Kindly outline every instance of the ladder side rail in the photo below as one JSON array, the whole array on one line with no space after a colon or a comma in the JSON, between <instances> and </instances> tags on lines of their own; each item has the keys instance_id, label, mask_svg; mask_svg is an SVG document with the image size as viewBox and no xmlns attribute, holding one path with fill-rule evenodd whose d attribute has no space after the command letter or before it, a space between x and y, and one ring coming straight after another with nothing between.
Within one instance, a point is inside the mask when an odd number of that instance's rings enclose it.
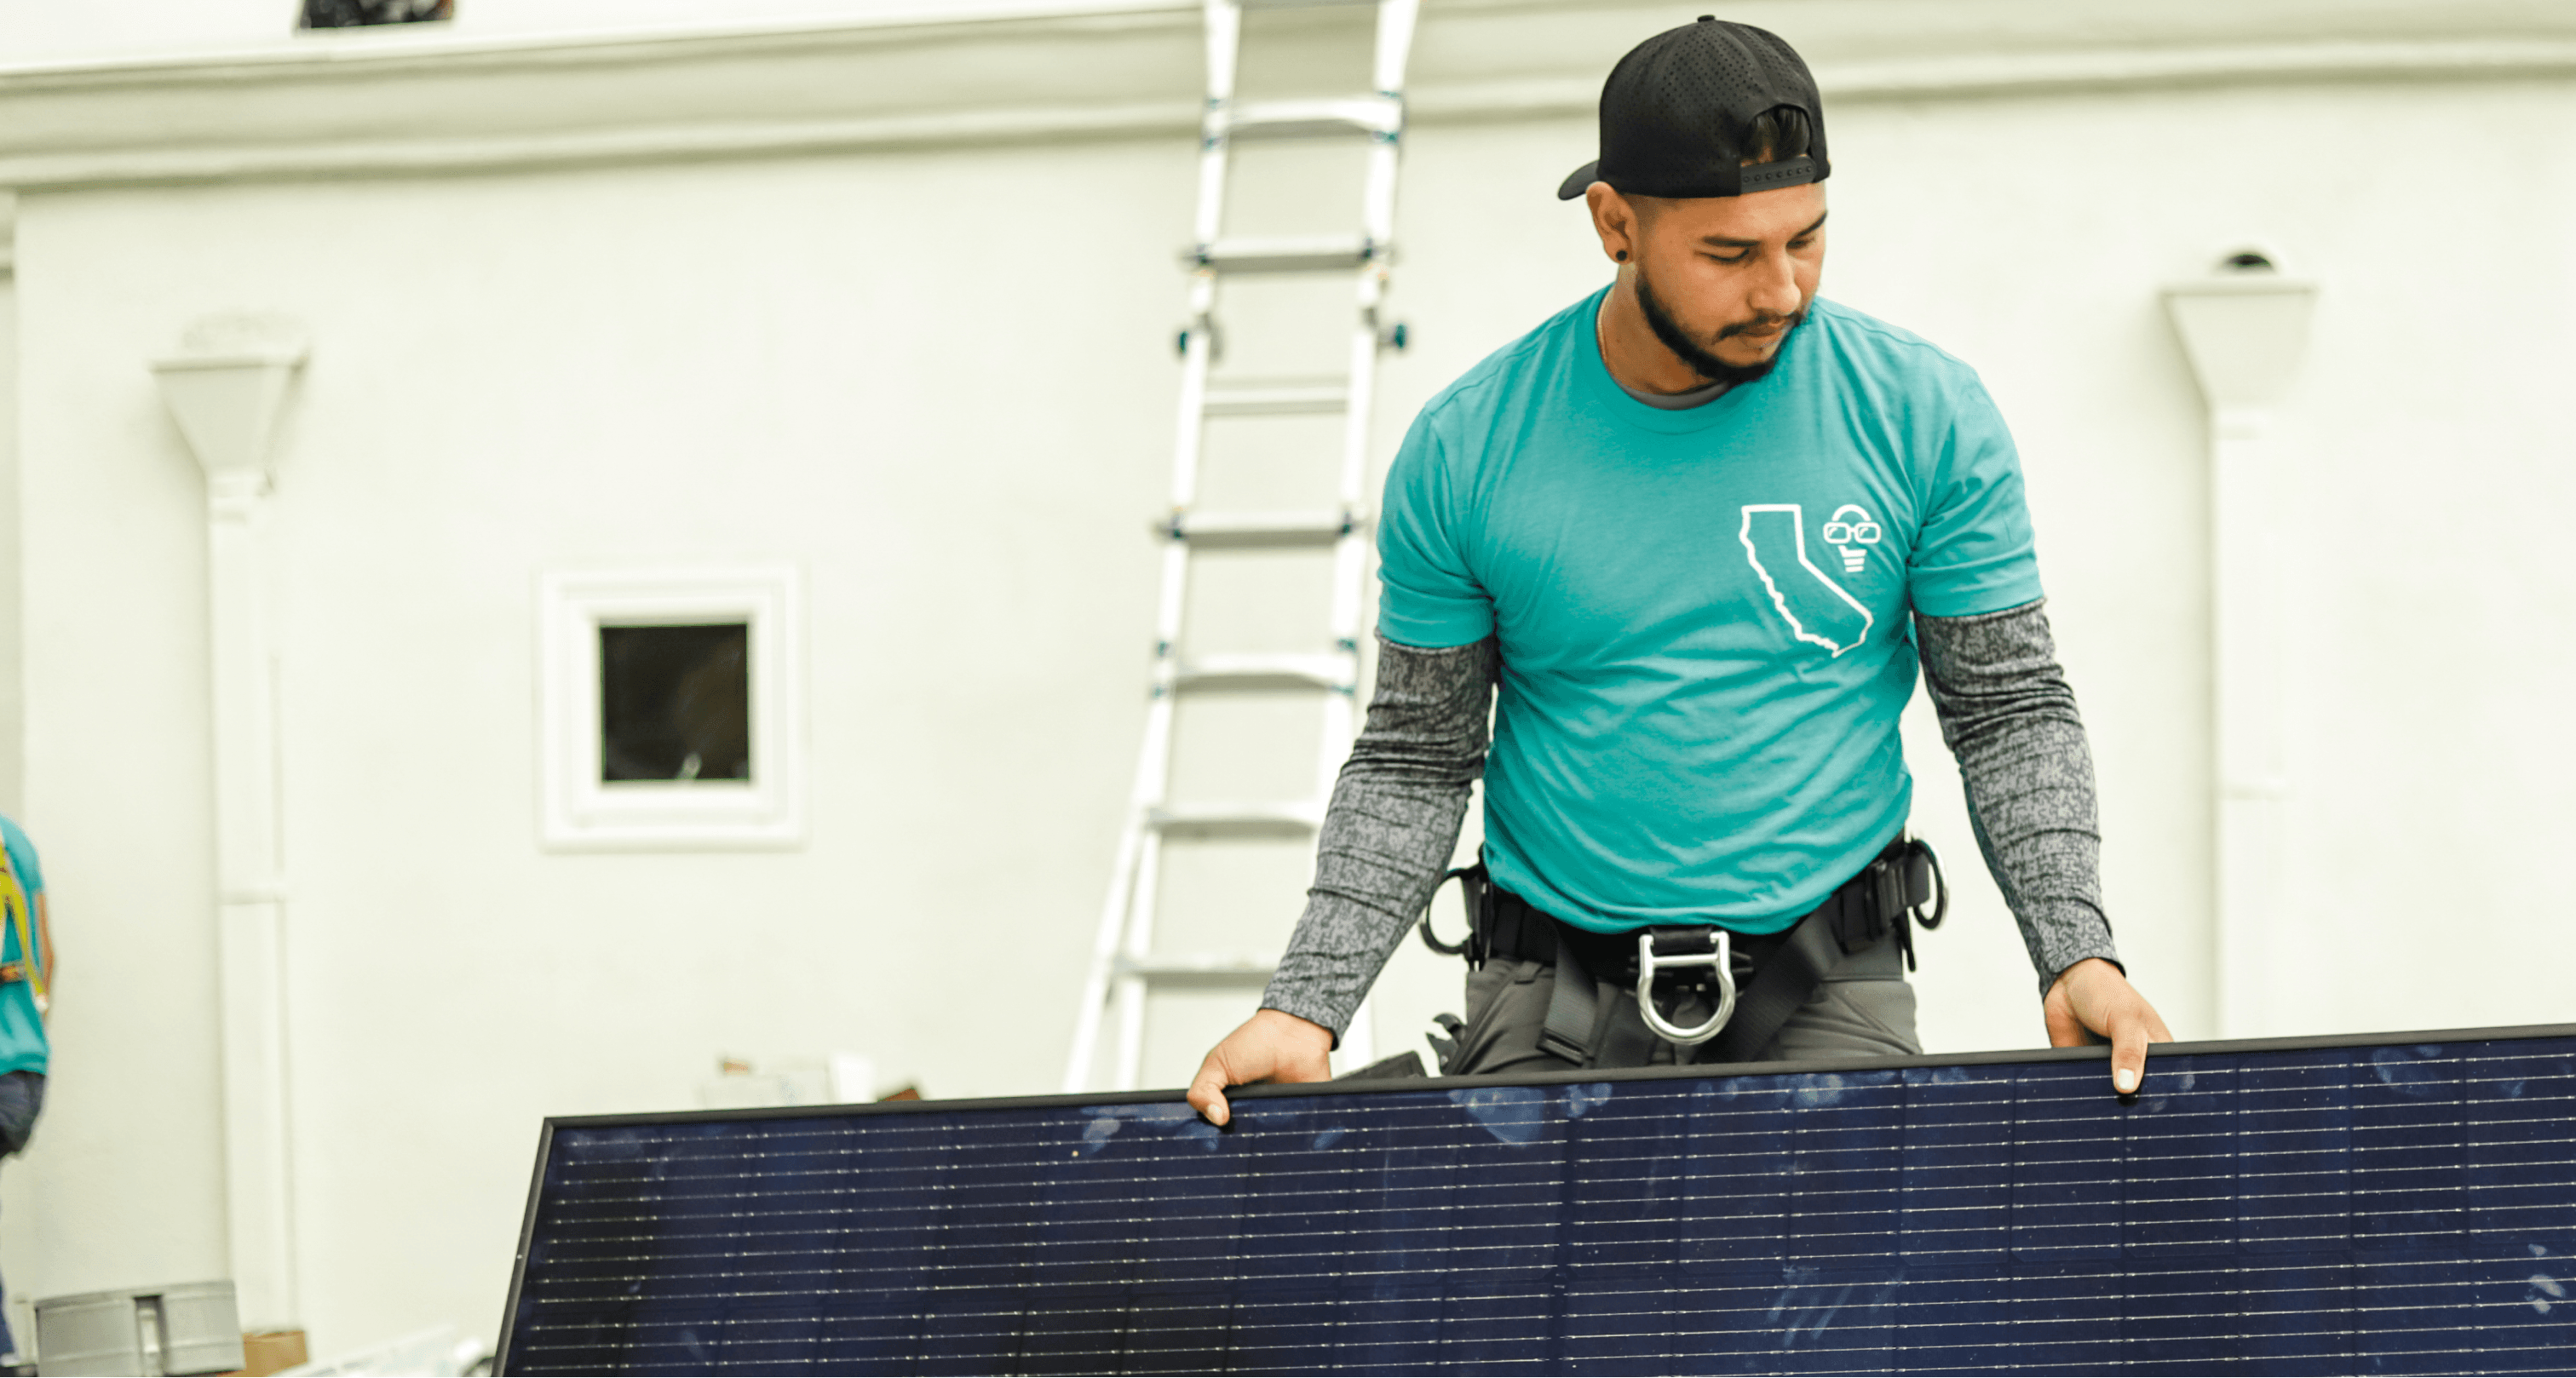
<instances>
[{"instance_id":1,"label":"ladder side rail","mask_svg":"<svg viewBox=\"0 0 2576 1378\"><path fill-rule=\"evenodd\" d=\"M1368 444L1379 342L1376 304L1385 273L1382 266L1373 262L1358 273L1356 318L1351 334L1348 367L1348 403L1343 420L1343 450L1338 481L1338 499L1345 516L1345 528L1334 544L1334 563L1328 628L1338 651L1350 657L1352 682L1356 684L1363 611L1365 562L1369 525L1357 519L1364 507Z\"/></svg>"},{"instance_id":2,"label":"ladder side rail","mask_svg":"<svg viewBox=\"0 0 2576 1378\"><path fill-rule=\"evenodd\" d=\"M1193 222L1194 243L1201 252L1219 237L1232 150L1225 130L1238 74L1241 21L1240 0L1203 0L1206 82L1201 142L1198 193ZM1177 416L1172 502L1176 511L1185 509L1195 500L1209 371L1213 363L1217 274L1203 261L1192 277L1183 357L1183 378Z\"/></svg>"},{"instance_id":3,"label":"ladder side rail","mask_svg":"<svg viewBox=\"0 0 2576 1378\"><path fill-rule=\"evenodd\" d=\"M1417 30L1419 0L1380 0L1377 21L1374 67L1375 86L1380 94L1400 98L1404 88L1411 47Z\"/></svg>"},{"instance_id":4,"label":"ladder side rail","mask_svg":"<svg viewBox=\"0 0 2576 1378\"><path fill-rule=\"evenodd\" d=\"M1381 315L1392 252L1395 196L1403 127L1400 120L1395 130L1374 136L1369 149L1361 219L1363 238L1374 250L1356 275L1355 312L1349 366L1349 396L1346 408L1341 492L1345 508L1355 510L1362 504L1374 390L1375 364L1383 345ZM1385 0L1381 15L1380 79L1387 77L1384 31L1389 13L1405 0ZM1394 70L1400 80L1401 62Z\"/></svg>"},{"instance_id":5,"label":"ladder side rail","mask_svg":"<svg viewBox=\"0 0 2576 1378\"><path fill-rule=\"evenodd\" d=\"M1357 513L1367 505L1365 490L1378 357L1383 349L1380 320L1386 274L1382 266L1372 262L1358 275L1355 316L1349 338L1347 399L1343 416L1342 454L1338 485L1339 501L1346 512Z\"/></svg>"},{"instance_id":6,"label":"ladder side rail","mask_svg":"<svg viewBox=\"0 0 2576 1378\"><path fill-rule=\"evenodd\" d=\"M1393 217L1399 153L1402 135L1400 131L1394 134L1372 136L1362 210L1362 230L1373 249L1374 264L1383 270L1393 237Z\"/></svg>"},{"instance_id":7,"label":"ladder side rail","mask_svg":"<svg viewBox=\"0 0 2576 1378\"><path fill-rule=\"evenodd\" d=\"M1243 5L1240 0L1203 0L1203 33L1206 63L1206 92L1209 104L1232 103L1237 84Z\"/></svg>"},{"instance_id":8,"label":"ladder side rail","mask_svg":"<svg viewBox=\"0 0 2576 1378\"><path fill-rule=\"evenodd\" d=\"M1123 954L1127 961L1119 978L1120 1043L1112 1086L1117 1091L1136 1091L1141 1083L1149 985L1138 967L1152 955L1154 920L1158 899L1163 833L1150 830L1140 851L1135 890L1136 900L1131 909ZM1171 702L1168 693L1161 702Z\"/></svg>"},{"instance_id":9,"label":"ladder side rail","mask_svg":"<svg viewBox=\"0 0 2576 1378\"><path fill-rule=\"evenodd\" d=\"M1346 513L1355 515L1364 508L1378 358L1384 346L1380 316L1389 277L1388 248L1392 243L1395 191L1402 137L1402 88L1418 12L1418 0L1380 0L1374 74L1380 94L1398 102L1398 125L1372 139L1363 208L1363 234L1378 250L1356 275L1355 318L1351 335L1339 497ZM1367 551L1356 520L1336 545L1332 630L1342 649L1351 655L1356 684Z\"/></svg>"},{"instance_id":10,"label":"ladder side rail","mask_svg":"<svg viewBox=\"0 0 2576 1378\"><path fill-rule=\"evenodd\" d=\"M1227 163L1232 143L1223 130L1224 109L1211 105L1204 118L1201 146L1201 169L1197 200L1193 216L1193 246L1203 247L1217 240L1228 179Z\"/></svg>"},{"instance_id":11,"label":"ladder side rail","mask_svg":"<svg viewBox=\"0 0 2576 1378\"><path fill-rule=\"evenodd\" d=\"M1398 127L1372 139L1362 213L1364 237L1378 249L1355 275L1355 316L1349 342L1348 384L1339 490L1343 510L1354 516L1366 506L1366 489L1378 359L1384 346L1380 314L1389 277L1388 250L1393 238L1394 197L1401 147L1401 92L1419 0L1381 0L1374 75L1381 94L1399 102ZM1361 525L1355 520L1336 544L1331 629L1341 648L1351 656L1356 685L1367 556Z\"/></svg>"},{"instance_id":12,"label":"ladder side rail","mask_svg":"<svg viewBox=\"0 0 2576 1378\"><path fill-rule=\"evenodd\" d=\"M1179 665L1181 635L1186 614L1191 552L1188 540L1176 535L1168 537L1164 548L1155 624L1155 648L1151 674L1152 692L1168 699ZM1141 801L1148 806L1162 802L1159 788L1150 800ZM1185 509L1176 505L1176 513Z\"/></svg>"},{"instance_id":13,"label":"ladder side rail","mask_svg":"<svg viewBox=\"0 0 2576 1378\"><path fill-rule=\"evenodd\" d=\"M1203 266L1193 274L1190 292L1190 313L1183 346L1183 368L1175 419L1171 503L1176 513L1186 509L1195 501L1204 440L1208 381L1214 354L1214 309L1217 292L1216 272Z\"/></svg>"},{"instance_id":14,"label":"ladder side rail","mask_svg":"<svg viewBox=\"0 0 2576 1378\"><path fill-rule=\"evenodd\" d=\"M1217 238L1227 180L1229 141L1227 131L1238 75L1242 15L1239 0L1204 0L1206 80L1201 143L1200 182L1194 222L1194 243L1204 246Z\"/></svg>"},{"instance_id":15,"label":"ladder side rail","mask_svg":"<svg viewBox=\"0 0 2576 1378\"><path fill-rule=\"evenodd\" d=\"M1386 274L1383 264L1371 263L1358 274L1356 315L1349 341L1348 403L1344 417L1338 494L1348 525L1336 544L1330 629L1340 649L1356 657L1361 642L1368 524L1357 517L1368 506L1366 488L1378 357L1382 347L1379 322Z\"/></svg>"},{"instance_id":16,"label":"ladder side rail","mask_svg":"<svg viewBox=\"0 0 2576 1378\"><path fill-rule=\"evenodd\" d=\"M1146 989L1144 978L1122 967L1122 955L1142 955L1138 939L1149 943L1160 864L1161 833L1152 820L1168 795L1178 645L1187 603L1189 556L1187 542L1174 537L1164 549L1155 623L1156 641L1148 722L1122 835L1119 864L1103 914L1066 1078L1066 1091L1077 1092L1090 1082L1102 1021L1113 998L1119 1006L1120 1039L1112 1077L1123 1087L1132 1086L1140 1051ZM1203 0L1206 79L1194 237L1202 246L1215 238L1221 221L1230 151L1223 133L1237 78L1241 17L1238 0ZM1171 499L1176 518L1195 502L1208 380L1214 347L1215 272L1203 265L1192 276L1175 431Z\"/></svg>"},{"instance_id":17,"label":"ladder side rail","mask_svg":"<svg viewBox=\"0 0 2576 1378\"><path fill-rule=\"evenodd\" d=\"M1176 708L1175 690L1181 664L1179 630L1185 613L1190 555L1185 542L1173 539L1164 546L1161 594L1158 605L1156 650L1150 673L1149 727L1131 799L1132 826L1150 827L1153 816L1168 803Z\"/></svg>"},{"instance_id":18,"label":"ladder side rail","mask_svg":"<svg viewBox=\"0 0 2576 1378\"><path fill-rule=\"evenodd\" d=\"M1356 512L1361 505L1380 331L1378 315L1387 279L1387 246L1392 244L1394 193L1403 115L1399 104L1397 131L1373 139L1362 228L1376 251L1360 273L1341 484L1345 512ZM1335 632L1352 657L1354 693L1349 696L1333 694L1327 700L1322 788L1327 799L1342 756L1356 736L1359 609L1366 564L1366 546L1356 522L1336 546ZM1374 75L1379 92L1400 102L1418 13L1418 0L1380 0ZM1345 1068L1363 1067L1376 1060L1373 994L1362 1000L1342 1038L1341 1054Z\"/></svg>"},{"instance_id":19,"label":"ladder side rail","mask_svg":"<svg viewBox=\"0 0 2576 1378\"><path fill-rule=\"evenodd\" d=\"M1380 0L1374 75L1380 94L1399 103L1395 129L1372 136L1363 196L1362 234L1374 251L1358 273L1355 323L1352 337L1341 487L1345 509L1356 510L1363 504L1376 360L1382 345L1380 313L1388 280L1388 266L1394 234L1395 197L1403 131L1402 91L1418 10L1418 0Z\"/></svg>"},{"instance_id":20,"label":"ladder side rail","mask_svg":"<svg viewBox=\"0 0 2576 1378\"><path fill-rule=\"evenodd\" d=\"M1065 1091L1077 1093L1090 1081L1102 1017L1111 994L1112 980L1136 898L1136 885L1152 836L1150 817L1160 803L1167 775L1172 728L1171 695L1158 693L1151 702L1110 886L1104 903L1065 1077Z\"/></svg>"},{"instance_id":21,"label":"ladder side rail","mask_svg":"<svg viewBox=\"0 0 2576 1378\"><path fill-rule=\"evenodd\" d=\"M1362 607L1368 548L1367 538L1356 530L1336 542L1334 553L1332 633L1337 641L1337 649L1349 659L1351 682L1356 685L1363 615Z\"/></svg>"},{"instance_id":22,"label":"ladder side rail","mask_svg":"<svg viewBox=\"0 0 2576 1378\"><path fill-rule=\"evenodd\" d=\"M1129 885L1135 872L1135 860L1146 835L1142 813L1130 807L1120 837L1107 899L1104 904L1087 976L1077 1009L1077 1019L1062 1083L1064 1094L1080 1093L1091 1080L1101 1022L1111 995L1112 979L1130 897Z\"/></svg>"}]
</instances>

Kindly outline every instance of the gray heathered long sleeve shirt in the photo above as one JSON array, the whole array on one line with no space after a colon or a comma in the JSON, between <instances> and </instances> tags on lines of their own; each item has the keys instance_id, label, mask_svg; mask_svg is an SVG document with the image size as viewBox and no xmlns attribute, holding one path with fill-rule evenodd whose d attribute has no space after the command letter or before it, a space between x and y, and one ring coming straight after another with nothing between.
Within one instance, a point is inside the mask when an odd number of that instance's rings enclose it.
<instances>
[{"instance_id":1,"label":"gray heathered long sleeve shirt","mask_svg":"<svg viewBox=\"0 0 2576 1378\"><path fill-rule=\"evenodd\" d=\"M1364 726L1329 801L1309 903L1261 1003L1341 1033L1451 861L1474 781L1483 773L1499 661L1494 641L1433 651L1381 641L1377 683ZM2118 961L2100 898L2093 768L2085 731L2054 650L2042 603L1961 618L1914 617L1921 663L1946 743L1960 765L1976 839L2025 939L2043 993L2064 969L2093 956Z\"/></svg>"}]
</instances>

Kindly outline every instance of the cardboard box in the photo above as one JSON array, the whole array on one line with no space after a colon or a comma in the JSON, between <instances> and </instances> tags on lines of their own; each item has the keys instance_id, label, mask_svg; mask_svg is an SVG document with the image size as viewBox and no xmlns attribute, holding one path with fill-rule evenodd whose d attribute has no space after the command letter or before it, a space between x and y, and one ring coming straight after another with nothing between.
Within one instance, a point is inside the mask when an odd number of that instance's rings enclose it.
<instances>
[{"instance_id":1,"label":"cardboard box","mask_svg":"<svg viewBox=\"0 0 2576 1378\"><path fill-rule=\"evenodd\" d=\"M250 1376L272 1375L308 1362L307 1334L300 1329L247 1333L243 1335L244 1366L239 1372Z\"/></svg>"}]
</instances>

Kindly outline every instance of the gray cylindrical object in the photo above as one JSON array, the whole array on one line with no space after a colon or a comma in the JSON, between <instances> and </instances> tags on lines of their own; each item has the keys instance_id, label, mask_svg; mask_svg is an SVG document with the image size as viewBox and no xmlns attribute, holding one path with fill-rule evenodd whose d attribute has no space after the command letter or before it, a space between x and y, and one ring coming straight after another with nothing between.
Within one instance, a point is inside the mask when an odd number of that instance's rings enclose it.
<instances>
[{"instance_id":1,"label":"gray cylindrical object","mask_svg":"<svg viewBox=\"0 0 2576 1378\"><path fill-rule=\"evenodd\" d=\"M164 1342L163 1373L172 1375L217 1374L242 1369L245 1358L233 1284L229 1280L169 1286L160 1292Z\"/></svg>"},{"instance_id":2,"label":"gray cylindrical object","mask_svg":"<svg viewBox=\"0 0 2576 1378\"><path fill-rule=\"evenodd\" d=\"M124 1291L78 1295L39 1300L35 1306L39 1374L88 1375L144 1374L141 1340L133 1294Z\"/></svg>"},{"instance_id":3,"label":"gray cylindrical object","mask_svg":"<svg viewBox=\"0 0 2576 1378\"><path fill-rule=\"evenodd\" d=\"M241 1368L244 1357L232 1283L220 1281L82 1294L41 1300L35 1304L38 1372L44 1375L166 1375L219 1373Z\"/></svg>"}]
</instances>

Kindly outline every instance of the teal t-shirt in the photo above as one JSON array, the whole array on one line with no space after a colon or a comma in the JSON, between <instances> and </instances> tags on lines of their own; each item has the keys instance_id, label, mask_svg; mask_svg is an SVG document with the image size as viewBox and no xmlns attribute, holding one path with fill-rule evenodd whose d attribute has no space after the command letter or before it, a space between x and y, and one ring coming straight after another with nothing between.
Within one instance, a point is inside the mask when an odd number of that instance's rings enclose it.
<instances>
[{"instance_id":1,"label":"teal t-shirt","mask_svg":"<svg viewBox=\"0 0 2576 1378\"><path fill-rule=\"evenodd\" d=\"M1486 780L1486 856L1495 882L1564 920L1595 930L1716 921L1743 932L1777 932L1816 905L1900 832L1912 790L1897 727L1918 671L1908 612L1957 617L2018 607L2041 597L2018 459L2003 420L1972 370L1914 335L1819 298L1768 376L1687 411L1658 410L1625 394L1604 367L1594 331L1597 293L1482 362L1423 409L1390 469L1380 528L1382 634L1399 645L1441 649L1497 636L1503 670Z\"/></svg>"},{"instance_id":2,"label":"teal t-shirt","mask_svg":"<svg viewBox=\"0 0 2576 1378\"><path fill-rule=\"evenodd\" d=\"M0 985L0 1074L22 1070L44 1073L48 1070L49 1044L28 982L20 981ZM41 952L43 940L35 928L34 898L43 893L44 885L37 850L29 837L15 821L0 815L0 841L5 841L10 862L27 894L29 930ZM17 961L22 957L14 922L0 922L0 962Z\"/></svg>"}]
</instances>

